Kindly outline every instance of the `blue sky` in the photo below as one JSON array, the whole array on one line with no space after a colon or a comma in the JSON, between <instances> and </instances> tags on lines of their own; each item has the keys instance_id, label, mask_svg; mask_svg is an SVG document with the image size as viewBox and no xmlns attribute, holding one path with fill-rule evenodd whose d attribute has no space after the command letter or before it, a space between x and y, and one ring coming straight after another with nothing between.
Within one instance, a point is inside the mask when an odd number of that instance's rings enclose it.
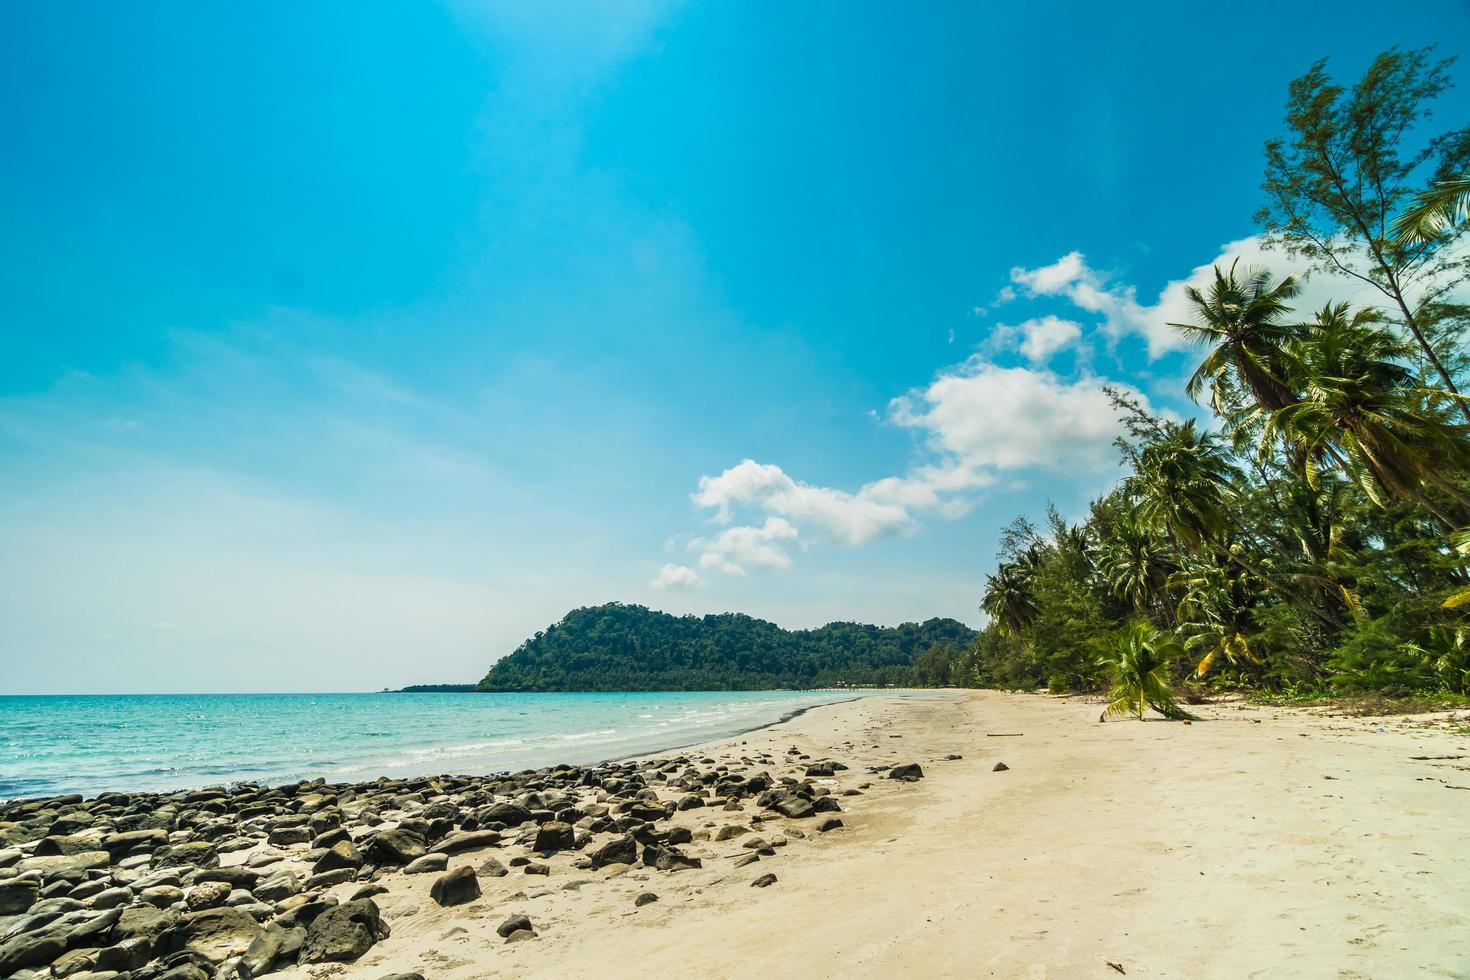
<instances>
[{"instance_id":1,"label":"blue sky","mask_svg":"<svg viewBox=\"0 0 1470 980\"><path fill-rule=\"evenodd\" d=\"M944 614L979 625L978 595L1001 525L1052 500L1070 515L1117 477L1101 382L1121 382L1175 413L1190 360L1160 325L1180 315L1180 285L1223 254L1252 255L1262 142L1277 132L1286 83L1321 55L1351 78L1383 47L1470 36L1463 3L1426 2L1401 19L1355 3L1241 4L1230 10L1174 4L525 4L320 3L260 8L161 3L10 4L0 11L0 200L0 662L6 691L341 690L477 678L491 661L574 606L623 599L679 612L746 611L796 628L841 618L890 623ZM1441 120L1464 119L1470 98L1462 88L1441 103Z\"/></svg>"}]
</instances>

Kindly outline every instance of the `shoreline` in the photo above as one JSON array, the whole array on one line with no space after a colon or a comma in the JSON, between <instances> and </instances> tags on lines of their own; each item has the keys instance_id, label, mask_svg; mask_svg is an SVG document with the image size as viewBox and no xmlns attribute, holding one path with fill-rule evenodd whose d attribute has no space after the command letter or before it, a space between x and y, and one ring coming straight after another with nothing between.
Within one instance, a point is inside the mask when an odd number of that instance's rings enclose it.
<instances>
[{"instance_id":1,"label":"shoreline","mask_svg":"<svg viewBox=\"0 0 1470 980\"><path fill-rule=\"evenodd\" d=\"M426 761L383 759L367 762L343 759L318 762L290 760L288 773L252 772L249 758L243 758L234 775L197 773L197 781L175 784L164 778L152 785L140 785L137 772L120 772L114 782L107 782L107 776L90 774L74 785L53 791L0 795L0 805L72 795L80 791L88 800L109 792L145 793L163 796L244 785L274 787L325 779L331 785L360 783L382 778L395 779L442 775L494 775L561 764L596 765L678 750L738 736L789 720L810 708L872 696L921 697L936 695L941 690L916 688L875 691L844 689L812 689L799 691L597 692L576 692L589 697L625 696L691 696L717 698L728 694L756 696L770 694L819 696L846 692L848 697L790 708L774 705L779 715L731 720L728 728L699 732L698 724L675 726L656 736L636 733L637 724L626 718L617 723L630 729L624 745L610 745L605 755L594 745L579 751L576 741L558 742L556 733L538 733L533 737L551 740L548 744L499 753L504 762L498 765L495 753L465 760L456 767L451 759ZM412 743L382 746L381 752L407 751L424 752L446 751L465 740L484 736L467 731L443 736L440 743L425 745ZM301 698L333 698L358 696L320 693L288 695ZM344 728L338 739L347 743L358 737ZM109 695L70 695L62 697L89 698L120 697ZM188 699L193 695L149 695L151 697ZM279 695L226 695L222 697L275 697ZM383 692L362 692L365 697L382 697ZM15 698L52 698L48 695L22 695ZM156 775L163 776L174 769L160 767ZM565 697L559 692L547 696ZM158 759L159 764L175 760Z\"/></svg>"},{"instance_id":2,"label":"shoreline","mask_svg":"<svg viewBox=\"0 0 1470 980\"><path fill-rule=\"evenodd\" d=\"M205 980L239 978L239 956L264 936L324 931L304 919L350 908L364 890L386 930L342 962L276 959L264 975L320 980L323 965L349 980L415 972L430 978L639 976L699 963L701 975L925 976L1108 976L1113 962L1135 977L1468 975L1470 960L1470 855L1458 846L1470 782L1470 713L1363 719L1230 702L1200 706L1201 724L1097 722L1094 699L950 690L935 697L874 696L822 704L746 733L595 767L544 770L525 781L451 777L362 784L361 795L306 791L249 802L238 816L174 814L167 840L85 872L76 889L125 888L131 915L168 918L157 938L167 957L193 957ZM386 859L381 835L424 833L433 871L421 874ZM442 876L456 874L479 893L462 904L441 904L431 893ZM214 880L231 879L225 906L194 912L196 893ZM330 850L349 840L365 863L321 872ZM223 919L237 930L212 945L199 923ZM920 764L917 782L886 778L895 764ZM0 850L0 902L17 865ZM141 898L148 876L178 879L151 898ZM281 898L282 877L296 877L299 892ZM496 931L523 914L531 930ZM85 896L71 916L98 916ZM86 841L102 832L67 827Z\"/></svg>"}]
</instances>

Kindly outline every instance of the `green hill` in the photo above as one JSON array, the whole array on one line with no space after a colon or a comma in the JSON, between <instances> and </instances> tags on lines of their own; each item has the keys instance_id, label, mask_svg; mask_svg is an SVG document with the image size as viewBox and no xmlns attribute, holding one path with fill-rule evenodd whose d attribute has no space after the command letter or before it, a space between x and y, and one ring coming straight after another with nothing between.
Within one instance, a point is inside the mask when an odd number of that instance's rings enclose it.
<instances>
[{"instance_id":1,"label":"green hill","mask_svg":"<svg viewBox=\"0 0 1470 980\"><path fill-rule=\"evenodd\" d=\"M767 621L736 613L676 616L636 605L612 604L576 609L493 665L476 689L491 692L677 690L751 690L873 684L924 685L943 682L951 655L974 643L975 632L958 621L944 618L886 627L836 622L818 629L789 631ZM928 667L943 661L943 673Z\"/></svg>"}]
</instances>

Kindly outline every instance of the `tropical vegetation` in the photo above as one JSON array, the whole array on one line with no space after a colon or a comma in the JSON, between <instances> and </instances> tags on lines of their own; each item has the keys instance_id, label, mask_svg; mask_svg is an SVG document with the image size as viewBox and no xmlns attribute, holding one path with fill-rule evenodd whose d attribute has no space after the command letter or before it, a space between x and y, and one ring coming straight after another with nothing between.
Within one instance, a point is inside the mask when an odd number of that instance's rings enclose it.
<instances>
[{"instance_id":1,"label":"tropical vegetation","mask_svg":"<svg viewBox=\"0 0 1470 980\"><path fill-rule=\"evenodd\" d=\"M1355 85L1339 85L1320 62L1289 86L1284 135L1265 144L1264 206L1258 214L1265 242L1295 274L1234 263L1216 268L1206 287L1187 291L1193 316L1172 326L1200 352L1184 390L1199 405L1194 418L1161 417L1128 390L1109 391L1129 434L1118 441L1124 476L1076 522L1051 509L1040 524L1023 515L1007 528L981 602L990 623L950 667L962 684L1110 691L1109 714L1182 716L1170 690L1183 683L1304 692L1470 693L1470 400L1463 394L1466 371L1470 127L1425 133L1431 105L1449 86L1447 64L1426 50L1381 53ZM1299 309L1304 275L1343 285L1343 294L1319 309Z\"/></svg>"},{"instance_id":2,"label":"tropical vegetation","mask_svg":"<svg viewBox=\"0 0 1470 980\"><path fill-rule=\"evenodd\" d=\"M837 686L939 686L950 683L950 665L959 660L959 652L975 643L975 631L953 619L937 619L888 627L836 622L817 629L789 631L767 621L736 613L676 616L637 605L611 603L573 610L559 622L527 639L512 653L495 663L478 685L478 691L526 692L798 689Z\"/></svg>"}]
</instances>

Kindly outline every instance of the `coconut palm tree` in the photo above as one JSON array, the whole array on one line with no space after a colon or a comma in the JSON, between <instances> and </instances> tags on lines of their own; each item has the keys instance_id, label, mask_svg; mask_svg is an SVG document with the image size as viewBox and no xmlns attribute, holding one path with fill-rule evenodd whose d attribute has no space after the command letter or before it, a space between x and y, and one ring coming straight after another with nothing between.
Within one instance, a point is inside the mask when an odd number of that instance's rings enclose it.
<instances>
[{"instance_id":1,"label":"coconut palm tree","mask_svg":"<svg viewBox=\"0 0 1470 980\"><path fill-rule=\"evenodd\" d=\"M1181 423L1164 423L1164 436L1139 450L1135 472L1124 480L1124 491L1135 501L1134 514L1143 527L1166 529L1190 551L1197 551L1226 527L1226 503L1231 494L1236 474L1217 438L1213 434L1198 430L1194 419Z\"/></svg>"},{"instance_id":2,"label":"coconut palm tree","mask_svg":"<svg viewBox=\"0 0 1470 980\"><path fill-rule=\"evenodd\" d=\"M986 586L980 607L1012 637L1019 637L1023 629L1034 621L1039 611L1034 595L1030 578L1016 564L1001 564L995 574L986 576Z\"/></svg>"},{"instance_id":3,"label":"coconut palm tree","mask_svg":"<svg viewBox=\"0 0 1470 980\"><path fill-rule=\"evenodd\" d=\"M1131 604L1136 612L1146 612L1163 590L1167 578L1173 567L1168 551L1134 515L1125 513L1110 525L1108 536L1097 546L1097 572L1112 595Z\"/></svg>"},{"instance_id":4,"label":"coconut palm tree","mask_svg":"<svg viewBox=\"0 0 1470 980\"><path fill-rule=\"evenodd\" d=\"M1418 195L1414 204L1393 222L1392 229L1396 243L1403 246L1421 245L1437 239L1456 225L1470 218L1470 175L1462 175L1437 182L1434 186Z\"/></svg>"},{"instance_id":5,"label":"coconut palm tree","mask_svg":"<svg viewBox=\"0 0 1470 980\"><path fill-rule=\"evenodd\" d=\"M1312 462L1330 456L1354 476L1372 501L1383 506L1388 496L1414 501L1436 515L1450 529L1460 524L1423 491L1427 484L1441 489L1470 511L1470 495L1444 474L1465 472L1470 466L1470 427L1452 422L1442 408L1453 397L1442 389L1424 386L1406 364L1411 348L1378 326L1371 311L1350 312L1347 303L1329 304L1317 314L1316 326L1286 351L1291 375L1302 395L1300 401L1272 412L1263 429L1263 441L1279 437L1301 448ZM1308 479L1315 482L1314 465L1308 465Z\"/></svg>"},{"instance_id":6,"label":"coconut palm tree","mask_svg":"<svg viewBox=\"0 0 1470 980\"><path fill-rule=\"evenodd\" d=\"M1220 659L1236 667L1257 661L1251 642L1250 597L1238 572L1225 565L1197 562L1171 577L1171 583L1184 592L1178 608L1179 631L1184 637L1182 647L1200 657L1194 672L1197 677L1204 677Z\"/></svg>"},{"instance_id":7,"label":"coconut palm tree","mask_svg":"<svg viewBox=\"0 0 1470 980\"><path fill-rule=\"evenodd\" d=\"M1197 401L1206 384L1210 387L1212 408L1223 413L1232 391L1241 390L1264 409L1275 411L1297 400L1283 373L1282 348L1302 333L1300 325L1287 321L1291 311L1290 301L1299 293L1299 284L1291 275L1277 282L1267 269L1246 269L1243 276L1237 274L1238 258L1225 272L1217 265L1207 294L1192 286L1184 290L1194 309L1194 323L1170 323L1192 342L1212 348L1187 382L1187 393Z\"/></svg>"},{"instance_id":8,"label":"coconut palm tree","mask_svg":"<svg viewBox=\"0 0 1470 980\"><path fill-rule=\"evenodd\" d=\"M1112 685L1109 695L1109 702L1099 720L1134 715L1141 721L1149 707L1171 719L1190 719L1194 718L1176 703L1171 690L1168 669L1170 663L1185 653L1180 644L1159 631L1144 619L1130 623L1121 636L1105 642L1099 665L1112 669Z\"/></svg>"}]
</instances>

